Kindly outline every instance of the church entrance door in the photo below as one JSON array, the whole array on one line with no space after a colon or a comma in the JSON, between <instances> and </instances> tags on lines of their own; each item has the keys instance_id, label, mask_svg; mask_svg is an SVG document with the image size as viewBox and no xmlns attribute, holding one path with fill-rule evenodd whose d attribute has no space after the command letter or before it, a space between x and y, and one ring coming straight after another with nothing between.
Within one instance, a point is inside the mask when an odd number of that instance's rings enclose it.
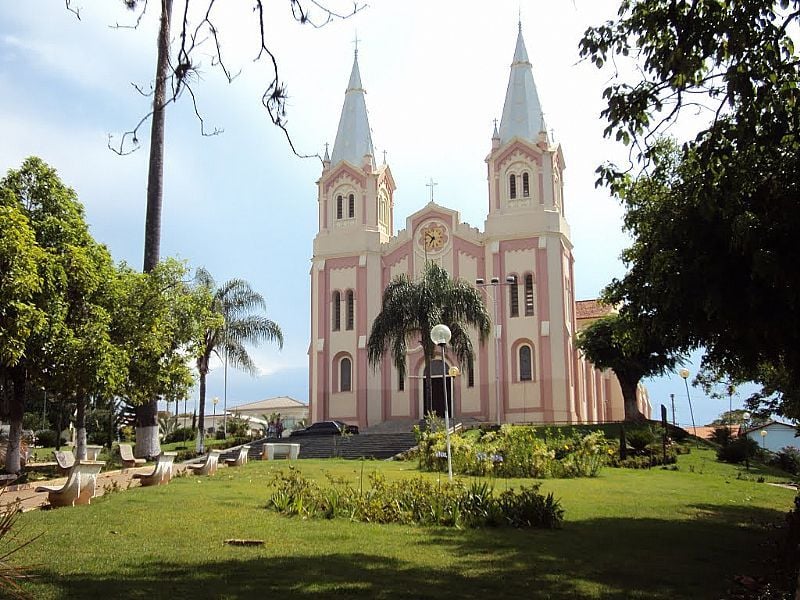
<instances>
[{"instance_id":1,"label":"church entrance door","mask_svg":"<svg viewBox=\"0 0 800 600\"><path fill-rule=\"evenodd\" d=\"M433 360L431 364L432 381L431 382L431 394L429 398L425 377L422 379L423 393L424 402L423 403L425 416L430 412L441 418L445 417L445 391L442 382L442 360ZM452 378L448 376L445 379L445 385L447 389L448 411L451 418L453 417L453 409ZM445 373L449 367L445 362Z\"/></svg>"}]
</instances>

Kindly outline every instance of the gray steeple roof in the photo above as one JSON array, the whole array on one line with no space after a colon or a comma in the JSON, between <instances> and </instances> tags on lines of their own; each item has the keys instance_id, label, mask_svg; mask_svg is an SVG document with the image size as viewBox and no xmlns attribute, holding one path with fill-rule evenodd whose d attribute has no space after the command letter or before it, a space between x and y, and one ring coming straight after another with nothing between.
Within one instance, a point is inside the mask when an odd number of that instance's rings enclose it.
<instances>
[{"instance_id":1,"label":"gray steeple roof","mask_svg":"<svg viewBox=\"0 0 800 600\"><path fill-rule=\"evenodd\" d=\"M536 140L540 131L546 131L543 113L534 81L531 67L525 46L520 23L514 56L499 130L501 143L505 143L516 136L529 140Z\"/></svg>"},{"instance_id":2,"label":"gray steeple roof","mask_svg":"<svg viewBox=\"0 0 800 600\"><path fill-rule=\"evenodd\" d=\"M341 114L338 128L331 157L332 165L344 160L346 160L355 165L361 165L364 155L368 154L374 156L374 151L372 141L365 100L365 91L362 86L356 52Z\"/></svg>"}]
</instances>

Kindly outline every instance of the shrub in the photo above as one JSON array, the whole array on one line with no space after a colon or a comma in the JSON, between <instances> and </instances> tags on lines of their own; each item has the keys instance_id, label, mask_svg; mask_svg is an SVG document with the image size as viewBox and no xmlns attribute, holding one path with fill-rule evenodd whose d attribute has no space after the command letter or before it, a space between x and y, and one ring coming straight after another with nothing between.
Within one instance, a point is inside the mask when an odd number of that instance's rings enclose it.
<instances>
[{"instance_id":1,"label":"shrub","mask_svg":"<svg viewBox=\"0 0 800 600\"><path fill-rule=\"evenodd\" d=\"M482 476L491 475L506 477L592 477L598 474L607 461L610 444L601 431L585 433L573 430L569 436L563 435L560 430L552 431L523 426L505 425L495 430L472 430L460 435L451 436L451 455L454 473ZM443 472L446 468L446 444L445 433L441 431L424 430L418 432L419 445L418 456L420 469Z\"/></svg>"},{"instance_id":2,"label":"shrub","mask_svg":"<svg viewBox=\"0 0 800 600\"><path fill-rule=\"evenodd\" d=\"M776 466L789 473L796 475L800 474L800 450L790 446L788 446L781 449L774 457L771 462Z\"/></svg>"},{"instance_id":3,"label":"shrub","mask_svg":"<svg viewBox=\"0 0 800 600\"><path fill-rule=\"evenodd\" d=\"M748 437L738 437L727 445L722 447L717 450L717 457L720 461L732 463L740 463L754 456L758 449L758 443Z\"/></svg>"},{"instance_id":4,"label":"shrub","mask_svg":"<svg viewBox=\"0 0 800 600\"><path fill-rule=\"evenodd\" d=\"M52 430L42 430L35 433L38 440L38 444L43 447L54 447L57 445L57 441L58 435L56 431ZM66 438L62 437L61 441L62 445L66 443Z\"/></svg>"},{"instance_id":5,"label":"shrub","mask_svg":"<svg viewBox=\"0 0 800 600\"><path fill-rule=\"evenodd\" d=\"M716 427L711 435L711 441L712 441L722 446L727 446L733 439L733 433L729 427Z\"/></svg>"},{"instance_id":6,"label":"shrub","mask_svg":"<svg viewBox=\"0 0 800 600\"><path fill-rule=\"evenodd\" d=\"M640 454L645 452L648 447L656 441L656 437L652 430L649 428L639 428L626 431L626 440L628 445L636 452Z\"/></svg>"},{"instance_id":7,"label":"shrub","mask_svg":"<svg viewBox=\"0 0 800 600\"><path fill-rule=\"evenodd\" d=\"M93 445L110 446L111 439L108 432L96 431L88 434L87 437L87 442Z\"/></svg>"},{"instance_id":8,"label":"shrub","mask_svg":"<svg viewBox=\"0 0 800 600\"><path fill-rule=\"evenodd\" d=\"M371 488L357 490L347 483L339 483L339 487L322 488L312 481L307 480L291 466L287 475L280 471L275 474L272 482L277 489L269 498L267 508L289 515L332 519L342 517L365 522L455 526L464 527L499 526L557 528L563 522L564 510L552 494L545 496L539 493L539 483L522 487L519 492L509 489L495 497L492 487L484 482L475 482L466 487L461 481L438 483L420 478L387 482L384 477L376 473L369 476Z\"/></svg>"},{"instance_id":9,"label":"shrub","mask_svg":"<svg viewBox=\"0 0 800 600\"><path fill-rule=\"evenodd\" d=\"M162 443L168 444L183 441L190 441L195 439L195 431L189 427L183 427L174 430L165 436Z\"/></svg>"}]
</instances>

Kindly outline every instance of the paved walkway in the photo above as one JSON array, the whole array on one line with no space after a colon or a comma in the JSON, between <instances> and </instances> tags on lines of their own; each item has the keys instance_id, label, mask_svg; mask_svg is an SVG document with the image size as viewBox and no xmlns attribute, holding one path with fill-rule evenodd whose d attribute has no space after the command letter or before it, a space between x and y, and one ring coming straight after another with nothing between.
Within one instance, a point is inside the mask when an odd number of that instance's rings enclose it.
<instances>
[{"instance_id":1,"label":"paved walkway","mask_svg":"<svg viewBox=\"0 0 800 600\"><path fill-rule=\"evenodd\" d=\"M56 479L39 481L17 485L13 485L3 488L0 494L0 506L4 506L19 499L21 508L24 512L37 509L47 504L47 492L34 492L35 488L42 485L55 486L62 486L66 481L66 477L61 477ZM103 495L107 489L115 485L122 489L140 486L139 480L133 479L133 475L137 473L150 473L153 469L153 465L146 465L142 467L102 472L98 475L97 488L97 495Z\"/></svg>"}]
</instances>

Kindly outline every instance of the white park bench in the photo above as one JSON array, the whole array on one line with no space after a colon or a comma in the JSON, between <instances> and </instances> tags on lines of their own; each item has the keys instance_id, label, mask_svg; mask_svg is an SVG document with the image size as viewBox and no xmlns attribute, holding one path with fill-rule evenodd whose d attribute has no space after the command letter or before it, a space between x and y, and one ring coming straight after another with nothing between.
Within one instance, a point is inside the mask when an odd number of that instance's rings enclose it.
<instances>
[{"instance_id":1,"label":"white park bench","mask_svg":"<svg viewBox=\"0 0 800 600\"><path fill-rule=\"evenodd\" d=\"M162 452L158 457L153 470L151 473L138 473L133 475L134 478L140 480L142 486L164 485L169 483L172 477L173 465L174 460L177 455L177 452Z\"/></svg>"},{"instance_id":2,"label":"white park bench","mask_svg":"<svg viewBox=\"0 0 800 600\"><path fill-rule=\"evenodd\" d=\"M247 463L248 459L248 453L250 449L250 445L244 445L240 447L240 448L235 458L225 459L226 466L232 467L241 466Z\"/></svg>"},{"instance_id":3,"label":"white park bench","mask_svg":"<svg viewBox=\"0 0 800 600\"><path fill-rule=\"evenodd\" d=\"M53 453L54 458L59 468L63 472L67 472L74 466L75 462L75 457L72 451L68 450L58 451L54 450Z\"/></svg>"},{"instance_id":4,"label":"white park bench","mask_svg":"<svg viewBox=\"0 0 800 600\"><path fill-rule=\"evenodd\" d=\"M135 458L131 444L119 444L119 451L123 466L123 468L134 468L145 464L146 460L143 458Z\"/></svg>"},{"instance_id":5,"label":"white park bench","mask_svg":"<svg viewBox=\"0 0 800 600\"><path fill-rule=\"evenodd\" d=\"M202 463L188 465L188 468L196 475L211 475L215 474L217 468L219 457L221 454L221 450L210 450L205 459Z\"/></svg>"},{"instance_id":6,"label":"white park bench","mask_svg":"<svg viewBox=\"0 0 800 600\"><path fill-rule=\"evenodd\" d=\"M277 457L285 457L291 460L295 460L298 459L300 448L300 444L294 443L265 443L263 447L262 458L264 460L273 460Z\"/></svg>"},{"instance_id":7,"label":"white park bench","mask_svg":"<svg viewBox=\"0 0 800 600\"><path fill-rule=\"evenodd\" d=\"M99 461L76 461L69 471L66 482L61 486L38 486L34 492L48 492L48 501L52 507L71 506L77 504L90 504L91 499L96 495L97 477L105 462Z\"/></svg>"}]
</instances>

